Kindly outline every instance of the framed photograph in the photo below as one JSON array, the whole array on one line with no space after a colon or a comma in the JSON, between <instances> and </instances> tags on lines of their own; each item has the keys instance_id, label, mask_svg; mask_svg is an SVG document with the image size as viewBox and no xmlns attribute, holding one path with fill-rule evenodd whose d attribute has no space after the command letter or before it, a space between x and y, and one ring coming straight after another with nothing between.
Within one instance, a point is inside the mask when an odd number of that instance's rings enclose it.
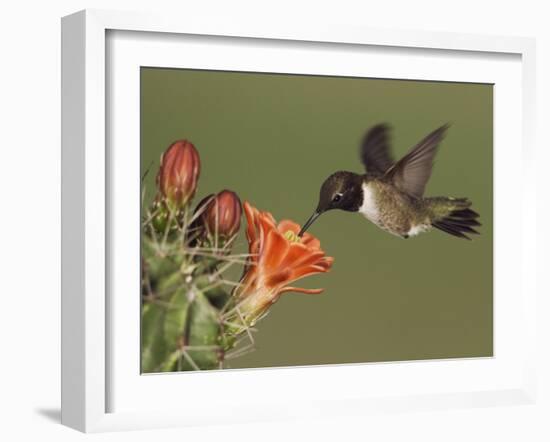
<instances>
[{"instance_id":1,"label":"framed photograph","mask_svg":"<svg viewBox=\"0 0 550 442\"><path fill-rule=\"evenodd\" d=\"M293 27L246 23L181 22L170 17L102 11L85 11L63 18L62 310L62 423L87 432L431 409L533 403L536 391L534 349L536 301L535 267L535 197L533 178L528 172L535 159L533 124L535 87L533 39L313 26Z\"/></svg>"}]
</instances>

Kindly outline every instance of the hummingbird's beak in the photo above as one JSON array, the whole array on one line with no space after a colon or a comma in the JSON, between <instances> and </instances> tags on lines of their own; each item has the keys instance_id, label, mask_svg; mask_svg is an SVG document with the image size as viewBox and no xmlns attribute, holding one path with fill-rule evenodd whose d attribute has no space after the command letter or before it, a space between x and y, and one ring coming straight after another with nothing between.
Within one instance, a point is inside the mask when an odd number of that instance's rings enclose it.
<instances>
[{"instance_id":1,"label":"hummingbird's beak","mask_svg":"<svg viewBox=\"0 0 550 442\"><path fill-rule=\"evenodd\" d=\"M306 222L303 226L298 235L300 237L302 237L305 232L321 214L321 212L315 211L311 216Z\"/></svg>"}]
</instances>

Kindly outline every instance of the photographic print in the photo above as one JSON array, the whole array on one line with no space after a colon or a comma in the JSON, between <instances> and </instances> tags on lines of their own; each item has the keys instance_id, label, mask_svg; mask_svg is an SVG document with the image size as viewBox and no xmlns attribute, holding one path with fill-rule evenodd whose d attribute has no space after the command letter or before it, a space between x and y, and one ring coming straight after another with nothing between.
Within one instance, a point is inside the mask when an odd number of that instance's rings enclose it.
<instances>
[{"instance_id":1,"label":"photographic print","mask_svg":"<svg viewBox=\"0 0 550 442\"><path fill-rule=\"evenodd\" d=\"M493 356L493 85L486 84L141 67L141 292L141 365L143 373L486 357Z\"/></svg>"}]
</instances>

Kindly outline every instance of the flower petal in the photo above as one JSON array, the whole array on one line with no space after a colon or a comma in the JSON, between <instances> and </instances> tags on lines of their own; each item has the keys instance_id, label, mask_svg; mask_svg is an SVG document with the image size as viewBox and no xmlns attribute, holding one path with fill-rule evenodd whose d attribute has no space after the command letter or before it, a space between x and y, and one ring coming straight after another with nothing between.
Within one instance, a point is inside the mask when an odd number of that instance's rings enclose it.
<instances>
[{"instance_id":1,"label":"flower petal","mask_svg":"<svg viewBox=\"0 0 550 442\"><path fill-rule=\"evenodd\" d=\"M317 250L320 250L320 246L321 246L320 242L317 238L310 234L306 232L303 236L301 240L301 243L305 245L309 248Z\"/></svg>"},{"instance_id":2,"label":"flower petal","mask_svg":"<svg viewBox=\"0 0 550 442\"><path fill-rule=\"evenodd\" d=\"M276 230L270 230L267 235L265 242L265 247L262 252L262 256L260 258L260 265L265 273L271 273L277 270L281 262L286 256L290 247L290 243Z\"/></svg>"},{"instance_id":3,"label":"flower petal","mask_svg":"<svg viewBox=\"0 0 550 442\"><path fill-rule=\"evenodd\" d=\"M276 227L275 223L271 215L267 212L259 212L257 219L258 219L258 223L265 233L275 229Z\"/></svg>"},{"instance_id":4,"label":"flower petal","mask_svg":"<svg viewBox=\"0 0 550 442\"><path fill-rule=\"evenodd\" d=\"M274 226L276 226L276 221L272 214L270 212L264 211L266 212L261 212L264 216L268 218L273 225Z\"/></svg>"},{"instance_id":5,"label":"flower petal","mask_svg":"<svg viewBox=\"0 0 550 442\"><path fill-rule=\"evenodd\" d=\"M300 267L292 269L292 272L287 282L288 283L295 281L304 277L320 273L324 273L328 271L329 268L323 266L315 265L310 265L306 266Z\"/></svg>"},{"instance_id":6,"label":"flower petal","mask_svg":"<svg viewBox=\"0 0 550 442\"><path fill-rule=\"evenodd\" d=\"M326 268L327 270L330 269L334 261L334 258L332 257L325 257L318 261L317 261L316 265Z\"/></svg>"},{"instance_id":7,"label":"flower petal","mask_svg":"<svg viewBox=\"0 0 550 442\"><path fill-rule=\"evenodd\" d=\"M290 231L297 235L300 231L300 226L296 223L290 220L281 220L278 225L277 229L280 233L284 234L289 231Z\"/></svg>"},{"instance_id":8,"label":"flower petal","mask_svg":"<svg viewBox=\"0 0 550 442\"><path fill-rule=\"evenodd\" d=\"M237 286L234 292L233 292L235 296L240 297L248 296L247 295L251 289L255 289L258 284L257 266L249 266L244 277L241 280L238 287Z\"/></svg>"},{"instance_id":9,"label":"flower petal","mask_svg":"<svg viewBox=\"0 0 550 442\"><path fill-rule=\"evenodd\" d=\"M286 284L291 274L291 269L284 269L284 270L277 272L271 274L265 278L264 284L267 288L271 288L282 285Z\"/></svg>"},{"instance_id":10,"label":"flower petal","mask_svg":"<svg viewBox=\"0 0 550 442\"><path fill-rule=\"evenodd\" d=\"M247 227L246 234L249 244L256 240L256 216L257 210L246 201L245 201L243 205L247 221Z\"/></svg>"},{"instance_id":11,"label":"flower petal","mask_svg":"<svg viewBox=\"0 0 550 442\"><path fill-rule=\"evenodd\" d=\"M289 291L307 294L318 294L322 293L325 289L308 289L288 286L279 291L280 294L287 292L291 292Z\"/></svg>"},{"instance_id":12,"label":"flower petal","mask_svg":"<svg viewBox=\"0 0 550 442\"><path fill-rule=\"evenodd\" d=\"M324 257L325 255L323 251L312 251L304 245L300 243L294 243L290 245L290 248L285 258L280 265L283 266L294 266L311 264Z\"/></svg>"},{"instance_id":13,"label":"flower petal","mask_svg":"<svg viewBox=\"0 0 550 442\"><path fill-rule=\"evenodd\" d=\"M254 241L249 243L249 255L248 260L252 262L257 262L259 258L259 254L260 244L259 238Z\"/></svg>"}]
</instances>

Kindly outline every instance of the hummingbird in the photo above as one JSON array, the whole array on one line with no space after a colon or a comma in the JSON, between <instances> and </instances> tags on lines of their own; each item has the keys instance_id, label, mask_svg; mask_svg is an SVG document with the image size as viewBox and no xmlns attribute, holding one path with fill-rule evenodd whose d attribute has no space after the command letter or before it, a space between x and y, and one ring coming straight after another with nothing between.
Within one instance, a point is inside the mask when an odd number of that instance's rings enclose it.
<instances>
[{"instance_id":1,"label":"hummingbird","mask_svg":"<svg viewBox=\"0 0 550 442\"><path fill-rule=\"evenodd\" d=\"M317 208L303 226L298 236L302 236L305 232L321 214L334 209L360 213L371 222L387 232L405 239L435 228L453 236L470 240L469 234L480 234L474 228L481 225L477 219L480 215L470 208L472 204L470 199L439 196L433 197L424 197L425 188L431 174L435 155L449 125L443 125L429 134L397 161L393 161L390 149L390 127L386 124L377 124L365 133L360 145L360 158L367 172L360 174L348 171L338 171L329 176L321 186Z\"/></svg>"}]
</instances>

